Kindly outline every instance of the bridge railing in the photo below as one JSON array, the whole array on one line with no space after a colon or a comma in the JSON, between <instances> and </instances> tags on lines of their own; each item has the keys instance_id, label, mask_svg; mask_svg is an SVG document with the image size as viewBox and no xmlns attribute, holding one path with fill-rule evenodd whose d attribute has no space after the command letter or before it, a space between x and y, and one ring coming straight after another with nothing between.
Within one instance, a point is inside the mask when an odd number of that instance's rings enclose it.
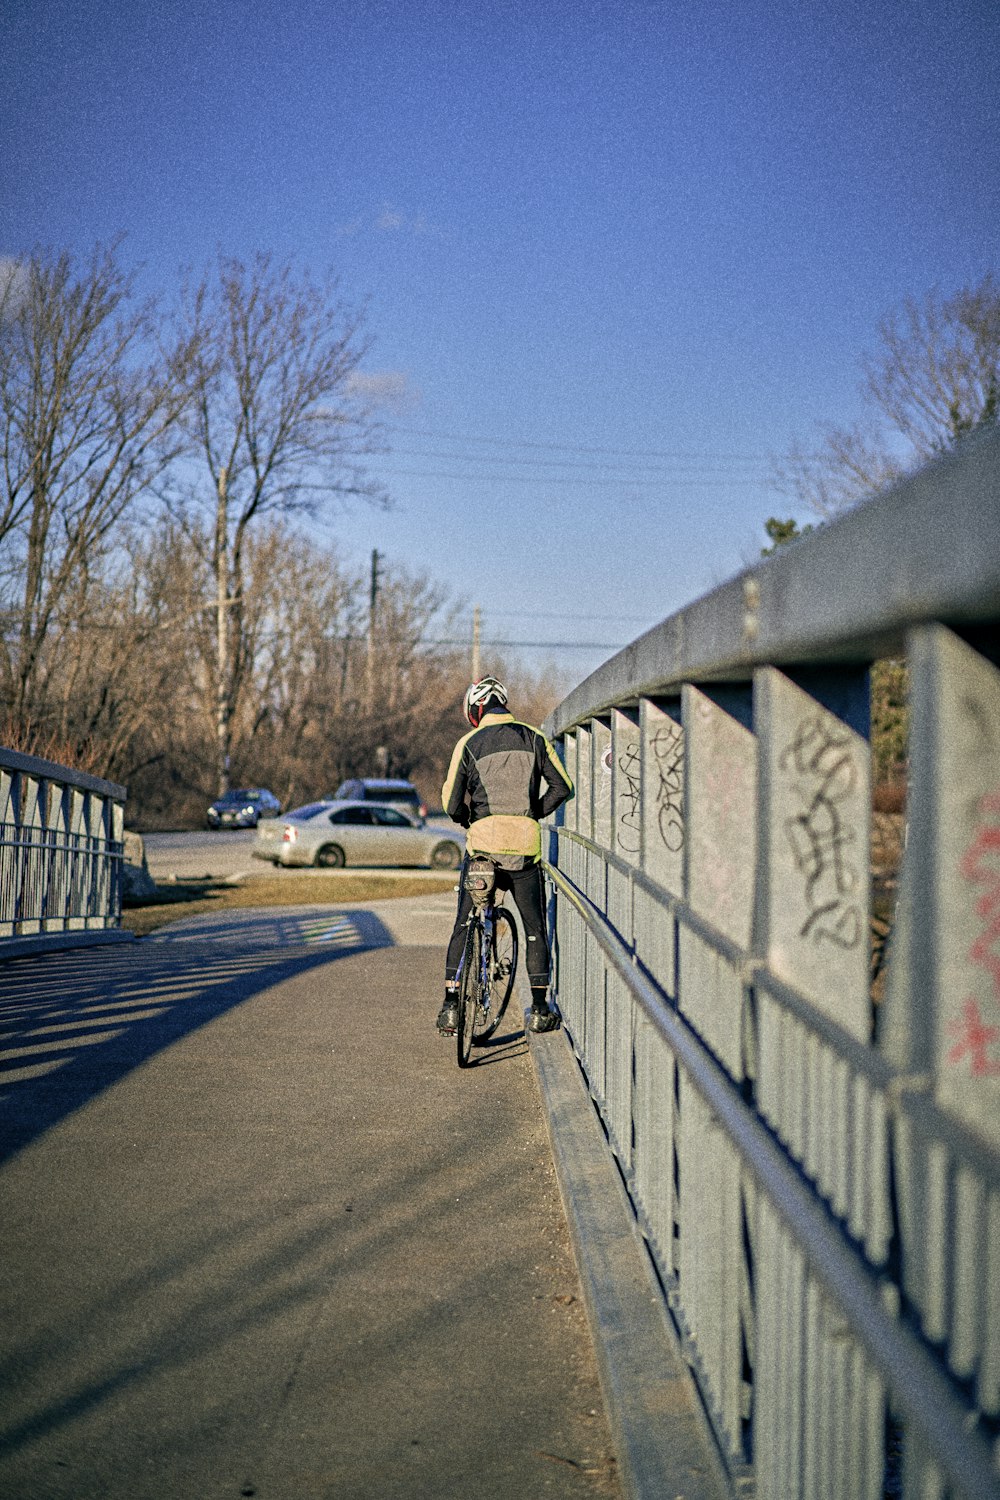
<instances>
[{"instance_id":1,"label":"bridge railing","mask_svg":"<svg viewBox=\"0 0 1000 1500\"><path fill-rule=\"evenodd\" d=\"M116 937L120 929L125 787L50 762L0 748L0 958L29 948L68 946Z\"/></svg>"},{"instance_id":2,"label":"bridge railing","mask_svg":"<svg viewBox=\"0 0 1000 1500\"><path fill-rule=\"evenodd\" d=\"M547 722L578 788L561 825L549 830L557 999L734 1483L769 1498L1000 1495L1000 670L1000 433L994 427L878 499L780 551L639 638L578 687ZM909 663L910 728L905 850L885 972L873 982L869 665L897 655Z\"/></svg>"}]
</instances>

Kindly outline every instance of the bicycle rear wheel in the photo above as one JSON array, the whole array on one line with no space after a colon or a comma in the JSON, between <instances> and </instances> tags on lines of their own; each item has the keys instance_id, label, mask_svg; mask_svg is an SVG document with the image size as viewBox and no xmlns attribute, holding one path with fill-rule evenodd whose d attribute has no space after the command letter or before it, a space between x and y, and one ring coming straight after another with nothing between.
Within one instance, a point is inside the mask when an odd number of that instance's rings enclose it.
<instances>
[{"instance_id":1,"label":"bicycle rear wheel","mask_svg":"<svg viewBox=\"0 0 1000 1500\"><path fill-rule=\"evenodd\" d=\"M473 1040L478 1046L489 1039L498 1027L504 1015L513 989L518 955L518 939L516 926L510 913L504 907L495 907L493 914L493 938L488 957L488 1007L477 1012Z\"/></svg>"},{"instance_id":2,"label":"bicycle rear wheel","mask_svg":"<svg viewBox=\"0 0 1000 1500\"><path fill-rule=\"evenodd\" d=\"M470 1054L473 1043L478 1004L482 985L482 930L478 919L474 918L470 921L463 955L461 977L459 989L459 1013L457 1031L457 1054L458 1066L462 1068L470 1066Z\"/></svg>"}]
</instances>

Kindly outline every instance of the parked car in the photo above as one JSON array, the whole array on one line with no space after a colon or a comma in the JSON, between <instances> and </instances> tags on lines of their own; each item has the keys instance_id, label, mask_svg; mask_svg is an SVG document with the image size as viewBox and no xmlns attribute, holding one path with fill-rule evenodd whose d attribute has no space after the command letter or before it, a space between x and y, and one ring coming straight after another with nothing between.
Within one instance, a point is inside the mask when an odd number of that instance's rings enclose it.
<instances>
[{"instance_id":1,"label":"parked car","mask_svg":"<svg viewBox=\"0 0 1000 1500\"><path fill-rule=\"evenodd\" d=\"M256 828L260 819L277 815L280 811L280 802L269 790L262 788L244 788L230 790L218 798L208 807L206 815L207 827L214 829L223 827L246 828L251 827Z\"/></svg>"},{"instance_id":2,"label":"parked car","mask_svg":"<svg viewBox=\"0 0 1000 1500\"><path fill-rule=\"evenodd\" d=\"M449 870L458 868L464 853L464 834L458 831L447 836L425 827L421 818L389 804L350 800L333 800L306 805L281 818L261 819L252 850L254 856L284 867L311 866L338 868L345 865L364 866L425 866Z\"/></svg>"},{"instance_id":3,"label":"parked car","mask_svg":"<svg viewBox=\"0 0 1000 1500\"><path fill-rule=\"evenodd\" d=\"M396 806L414 813L422 819L427 818L427 808L422 801L416 788L409 781L396 779L353 778L343 782L334 795L337 800L360 800Z\"/></svg>"}]
</instances>

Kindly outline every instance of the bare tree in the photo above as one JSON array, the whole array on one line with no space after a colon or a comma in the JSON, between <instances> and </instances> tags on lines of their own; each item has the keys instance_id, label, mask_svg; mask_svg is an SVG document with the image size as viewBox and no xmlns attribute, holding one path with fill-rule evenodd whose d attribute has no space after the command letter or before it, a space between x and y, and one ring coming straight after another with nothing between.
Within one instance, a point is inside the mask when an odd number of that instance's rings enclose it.
<instances>
[{"instance_id":1,"label":"bare tree","mask_svg":"<svg viewBox=\"0 0 1000 1500\"><path fill-rule=\"evenodd\" d=\"M19 717L0 706L0 742L128 783L137 770L153 763L173 767L175 750L183 744L188 777L196 784L205 780L205 755L192 757L190 725L201 724L201 706L186 667L192 620L204 610L201 597L192 609L190 554L169 531L159 536L142 524L121 524L114 552L82 570L50 628L36 663L33 712Z\"/></svg>"},{"instance_id":2,"label":"bare tree","mask_svg":"<svg viewBox=\"0 0 1000 1500\"><path fill-rule=\"evenodd\" d=\"M864 379L861 389L869 414L853 428L823 427L821 444L812 451L797 445L775 465L775 486L801 506L826 517L874 495L919 464L948 449L983 422L996 420L1000 403L1000 286L990 272L977 283L945 298L935 289L920 302L910 299L880 322L878 349L863 361Z\"/></svg>"},{"instance_id":3,"label":"bare tree","mask_svg":"<svg viewBox=\"0 0 1000 1500\"><path fill-rule=\"evenodd\" d=\"M348 496L383 502L382 492L365 476L362 459L377 450L378 432L356 373L367 350L363 313L341 304L335 279L317 286L308 275L261 254L248 265L222 257L215 270L184 295L185 329L196 351L199 398L189 421L192 443L208 470L208 490L177 489L187 478L176 473L172 499L210 568L214 586L214 704L218 790L228 788L235 708L250 660L244 586L248 536L265 515L312 512ZM296 587L293 574L275 581L276 585Z\"/></svg>"},{"instance_id":4,"label":"bare tree","mask_svg":"<svg viewBox=\"0 0 1000 1500\"><path fill-rule=\"evenodd\" d=\"M334 552L314 551L303 563L303 589L280 601L266 653L267 671L260 676L256 701L267 704L268 728L273 739L275 768L280 767L287 795L329 795L344 776L380 774L407 775L439 756L438 725L453 700L450 674L454 652L435 638L453 634L444 588L392 566L382 572L372 621L368 576L344 572ZM370 648L378 667L373 690L369 670Z\"/></svg>"},{"instance_id":5,"label":"bare tree","mask_svg":"<svg viewBox=\"0 0 1000 1500\"><path fill-rule=\"evenodd\" d=\"M115 246L96 249L87 264L78 269L70 255L40 251L0 275L0 442L3 468L0 495L0 601L6 626L0 634L0 683L9 712L17 722L38 711L38 685L51 632L70 623L67 615L89 598L88 579L110 546L118 523L173 459L180 414L190 395L191 337L167 349L160 345L153 306L132 306L132 278L121 271Z\"/></svg>"}]
</instances>

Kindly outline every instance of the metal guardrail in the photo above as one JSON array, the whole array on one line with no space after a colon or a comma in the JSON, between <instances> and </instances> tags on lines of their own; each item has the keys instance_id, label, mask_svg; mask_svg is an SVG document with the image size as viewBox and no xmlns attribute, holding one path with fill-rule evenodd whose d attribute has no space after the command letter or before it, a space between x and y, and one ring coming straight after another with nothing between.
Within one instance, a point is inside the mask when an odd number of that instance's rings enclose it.
<instances>
[{"instance_id":1,"label":"metal guardrail","mask_svg":"<svg viewBox=\"0 0 1000 1500\"><path fill-rule=\"evenodd\" d=\"M65 946L110 938L120 929L125 788L57 764L0 748L0 957L29 948Z\"/></svg>"},{"instance_id":2,"label":"metal guardrail","mask_svg":"<svg viewBox=\"0 0 1000 1500\"><path fill-rule=\"evenodd\" d=\"M687 1352L734 1486L770 1499L1000 1496L1000 632L1000 431L991 428L875 501L772 556L646 634L578 687L547 722L578 788L549 836L559 1007ZM907 836L883 999L874 1000L871 979L869 666L878 656L907 656L911 713Z\"/></svg>"}]
</instances>

